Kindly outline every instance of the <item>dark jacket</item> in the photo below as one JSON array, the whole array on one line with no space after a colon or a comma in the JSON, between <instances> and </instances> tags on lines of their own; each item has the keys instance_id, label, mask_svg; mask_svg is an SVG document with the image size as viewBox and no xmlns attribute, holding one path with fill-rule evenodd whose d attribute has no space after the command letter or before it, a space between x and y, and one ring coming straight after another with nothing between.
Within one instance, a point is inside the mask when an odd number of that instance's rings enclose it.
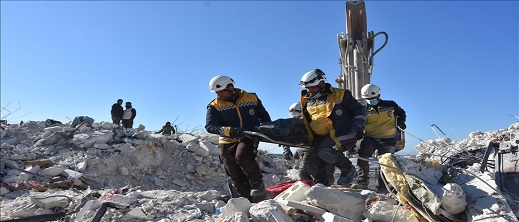
<instances>
[{"instance_id":1,"label":"dark jacket","mask_svg":"<svg viewBox=\"0 0 519 222\"><path fill-rule=\"evenodd\" d=\"M123 113L123 109L122 105L120 105L117 103L116 103L112 105L111 112L111 116L122 117Z\"/></svg>"},{"instance_id":2,"label":"dark jacket","mask_svg":"<svg viewBox=\"0 0 519 222\"><path fill-rule=\"evenodd\" d=\"M225 144L238 142L240 138L234 138L230 137L230 132L232 127L239 127L245 130L252 130L264 122L270 122L271 118L265 108L262 104L260 99L253 93L248 93L245 91L235 87L234 92L239 95L239 96L235 103L217 98L210 102L207 107L206 120L205 128L207 132L220 135L219 143Z\"/></svg>"},{"instance_id":3,"label":"dark jacket","mask_svg":"<svg viewBox=\"0 0 519 222\"><path fill-rule=\"evenodd\" d=\"M164 135L170 135L175 134L175 130L174 126L170 125L169 126L165 125L166 126L163 126L161 130L156 133L162 133Z\"/></svg>"},{"instance_id":4,"label":"dark jacket","mask_svg":"<svg viewBox=\"0 0 519 222\"><path fill-rule=\"evenodd\" d=\"M395 102L391 100L380 100L377 105L373 106L367 105L366 125L365 132L365 136L370 137L386 139L389 138L394 138L397 134L397 130L396 125L404 129L405 129L406 114L404 110Z\"/></svg>"},{"instance_id":5,"label":"dark jacket","mask_svg":"<svg viewBox=\"0 0 519 222\"><path fill-rule=\"evenodd\" d=\"M324 88L321 92L323 95L317 98L313 99L307 97L307 90L302 90L301 95L301 101L303 114L306 128L307 128L310 144L312 144L313 137L313 133L320 134L315 132L318 131L324 132L329 131L329 135L335 142L338 147L346 143L350 143L356 141L355 136L355 132L351 132L354 125L363 129L366 122L366 109L354 98L349 90L341 89L332 87L329 83L326 83ZM325 116L324 123L311 120L317 116Z\"/></svg>"}]
</instances>

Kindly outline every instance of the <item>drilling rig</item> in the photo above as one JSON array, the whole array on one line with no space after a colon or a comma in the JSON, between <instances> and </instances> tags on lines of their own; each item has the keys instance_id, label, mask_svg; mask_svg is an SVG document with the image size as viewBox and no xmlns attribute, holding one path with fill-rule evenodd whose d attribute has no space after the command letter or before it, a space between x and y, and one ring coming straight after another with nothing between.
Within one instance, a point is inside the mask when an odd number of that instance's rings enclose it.
<instances>
[{"instance_id":1,"label":"drilling rig","mask_svg":"<svg viewBox=\"0 0 519 222\"><path fill-rule=\"evenodd\" d=\"M388 41L388 34L385 32L379 32L375 34L373 31L368 32L365 5L364 0L356 0L352 1L348 0L346 3L346 34L342 33L337 35L340 54L340 75L335 80L339 88L351 90L352 94L362 105L366 105L366 101L361 96L360 90L365 84L369 84L373 70L374 64L374 56L385 47ZM375 37L381 35L385 37L384 43L379 48L375 50Z\"/></svg>"}]
</instances>

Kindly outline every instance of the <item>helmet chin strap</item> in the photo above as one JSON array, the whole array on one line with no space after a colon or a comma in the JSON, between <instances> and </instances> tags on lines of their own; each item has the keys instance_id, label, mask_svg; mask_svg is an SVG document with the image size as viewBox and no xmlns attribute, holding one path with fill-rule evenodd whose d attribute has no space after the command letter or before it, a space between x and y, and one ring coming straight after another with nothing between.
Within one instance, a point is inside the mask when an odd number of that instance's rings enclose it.
<instances>
[{"instance_id":1,"label":"helmet chin strap","mask_svg":"<svg viewBox=\"0 0 519 222\"><path fill-rule=\"evenodd\" d=\"M309 98L316 99L314 98L319 98L322 94L320 91L318 92Z\"/></svg>"}]
</instances>

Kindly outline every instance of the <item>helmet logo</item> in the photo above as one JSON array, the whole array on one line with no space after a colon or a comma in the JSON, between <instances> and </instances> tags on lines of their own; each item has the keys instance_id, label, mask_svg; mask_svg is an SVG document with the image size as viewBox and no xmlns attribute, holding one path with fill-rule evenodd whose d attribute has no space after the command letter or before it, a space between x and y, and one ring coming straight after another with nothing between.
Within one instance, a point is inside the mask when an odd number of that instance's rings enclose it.
<instances>
[{"instance_id":1,"label":"helmet logo","mask_svg":"<svg viewBox=\"0 0 519 222\"><path fill-rule=\"evenodd\" d=\"M256 115L255 114L255 110L253 109L249 109L249 114L252 116Z\"/></svg>"},{"instance_id":2,"label":"helmet logo","mask_svg":"<svg viewBox=\"0 0 519 222\"><path fill-rule=\"evenodd\" d=\"M341 116L343 113L344 112L340 109L339 109L335 111L335 113L337 116Z\"/></svg>"}]
</instances>

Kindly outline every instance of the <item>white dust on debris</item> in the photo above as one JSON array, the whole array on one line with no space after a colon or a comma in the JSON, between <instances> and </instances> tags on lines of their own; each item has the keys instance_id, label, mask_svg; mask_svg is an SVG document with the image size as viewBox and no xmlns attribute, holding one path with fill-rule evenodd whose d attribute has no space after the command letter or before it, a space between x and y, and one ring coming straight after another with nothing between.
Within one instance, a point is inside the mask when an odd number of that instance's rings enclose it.
<instances>
[{"instance_id":1,"label":"white dust on debris","mask_svg":"<svg viewBox=\"0 0 519 222\"><path fill-rule=\"evenodd\" d=\"M115 195L123 196L117 190L123 189L125 194L132 192L139 195L129 195L146 213L156 219L185 214L186 219L206 219L212 217L205 212L214 212L215 204L227 194L227 176L218 157L219 148L210 141L217 141L217 136L209 134L195 136L188 134L173 135L168 137L151 134L145 130L143 126L127 131L120 128L114 128L112 124L104 122L72 128L66 124L58 124L51 126L43 121L29 121L20 125L14 124L1 131L2 143L0 149L2 158L1 173L3 183L2 190L2 208L1 219L40 214L33 212L39 208L22 209L27 206L20 202L28 202L28 196L34 195L34 189L23 189L27 187L47 187L74 178L74 188L89 189L78 194L71 191L46 189L54 195L68 195L80 199L93 190L107 198L111 198ZM264 173L266 186L293 180L286 176L287 168L283 160L275 160L261 150L259 161ZM24 161L51 160L52 166L25 165ZM73 209L72 203L67 203L68 209ZM103 218L111 218L108 212Z\"/></svg>"},{"instance_id":2,"label":"white dust on debris","mask_svg":"<svg viewBox=\"0 0 519 222\"><path fill-rule=\"evenodd\" d=\"M2 125L0 153L2 157L0 172L2 182L0 187L1 205L0 220L8 220L66 211L65 217L77 221L93 220L101 205L109 208L99 221L222 221L242 220L248 216L234 214L228 218L217 214L218 209L224 206L228 197L227 176L218 157L217 136L205 133L200 135L182 134L167 136L150 134L142 125L135 129L125 130L106 122L80 125L72 128L69 123L64 124L45 121L31 121L21 124ZM404 165L407 173L414 174L427 184L438 184L438 180L445 178L445 168L425 168L423 162L435 162L450 166L457 172L453 183L431 188L441 199L441 205L436 208L445 210L452 214L461 215L467 221L517 221L518 210L516 201L502 192L496 184L493 165L489 164L488 169L481 172L481 159L490 141L513 141L518 139L519 123L514 123L508 129L472 133L465 140L455 141L445 138L423 142L416 147L419 151L418 156L397 156L400 165ZM297 170L293 169L293 163L273 157L260 147L258 158L266 187L297 179ZM371 219L363 220L391 221L392 209L396 207L394 198L381 199L378 204L369 205L366 209L355 213ZM494 154L489 156L489 163L496 163ZM321 192L336 192L327 189L316 187ZM261 211L261 204L249 209ZM308 202L327 202L318 198ZM252 218L262 218L251 212ZM321 204L329 213L335 213Z\"/></svg>"}]
</instances>

